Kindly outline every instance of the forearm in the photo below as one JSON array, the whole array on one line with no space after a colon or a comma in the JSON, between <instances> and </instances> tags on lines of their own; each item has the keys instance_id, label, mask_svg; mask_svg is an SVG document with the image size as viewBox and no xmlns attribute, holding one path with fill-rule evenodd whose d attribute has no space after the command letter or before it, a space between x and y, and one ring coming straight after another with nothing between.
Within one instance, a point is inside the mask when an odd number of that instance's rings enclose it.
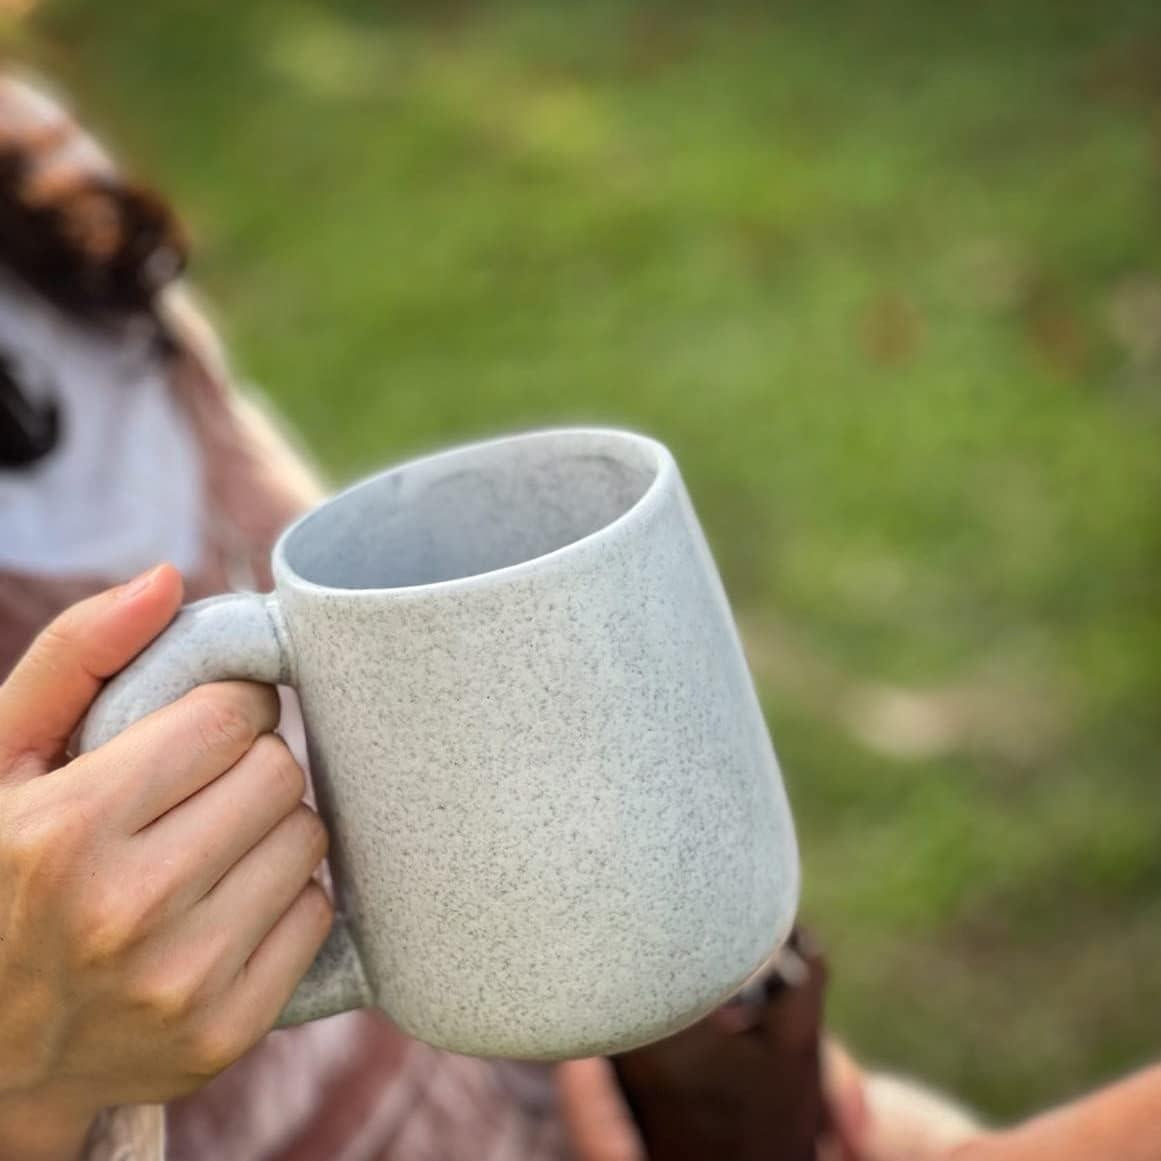
<instances>
[{"instance_id":1,"label":"forearm","mask_svg":"<svg viewBox=\"0 0 1161 1161\"><path fill-rule=\"evenodd\" d=\"M1154 1161L1161 1156L1161 1065L1157 1065L1085 1098L955 1151L951 1161L1092 1161L1097 1158L1115 1158L1119 1161Z\"/></svg>"}]
</instances>

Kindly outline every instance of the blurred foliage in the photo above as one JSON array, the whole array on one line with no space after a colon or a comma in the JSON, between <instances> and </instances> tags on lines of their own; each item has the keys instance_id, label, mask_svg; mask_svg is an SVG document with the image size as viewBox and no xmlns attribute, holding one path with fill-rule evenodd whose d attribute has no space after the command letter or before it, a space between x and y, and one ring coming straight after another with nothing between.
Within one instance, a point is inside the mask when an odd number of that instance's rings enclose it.
<instances>
[{"instance_id":1,"label":"blurred foliage","mask_svg":"<svg viewBox=\"0 0 1161 1161\"><path fill-rule=\"evenodd\" d=\"M58 0L8 37L66 85L92 118L188 212L201 249L194 273L215 304L242 368L276 398L336 479L460 437L547 421L604 420L649 429L674 446L710 534L746 633L801 827L807 878L806 913L833 953L832 1023L868 1056L949 1086L998 1117L1062 1097L1161 1051L1161 818L1157 782L1161 729L1161 551L1161 8L1153 0L927 3L432 3L154 0Z\"/></svg>"}]
</instances>

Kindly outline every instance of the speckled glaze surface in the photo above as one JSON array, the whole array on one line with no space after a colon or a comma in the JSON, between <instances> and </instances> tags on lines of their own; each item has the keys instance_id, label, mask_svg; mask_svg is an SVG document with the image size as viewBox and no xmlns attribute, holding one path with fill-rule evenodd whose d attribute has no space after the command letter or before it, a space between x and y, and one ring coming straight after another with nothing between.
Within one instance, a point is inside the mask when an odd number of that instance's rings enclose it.
<instances>
[{"instance_id":1,"label":"speckled glaze surface","mask_svg":"<svg viewBox=\"0 0 1161 1161\"><path fill-rule=\"evenodd\" d=\"M533 433L461 448L389 470L339 495L288 529L275 551L276 597L232 596L190 607L168 633L111 684L91 716L83 744L93 745L199 682L233 676L292 683L301 694L319 803L331 828L342 918L283 1019L292 1022L375 1002L410 1034L453 1051L500 1056L554 1058L620 1050L669 1034L701 1016L761 968L789 932L798 899L798 858L782 782L722 587L675 464L663 446L641 436L599 429Z\"/></svg>"}]
</instances>

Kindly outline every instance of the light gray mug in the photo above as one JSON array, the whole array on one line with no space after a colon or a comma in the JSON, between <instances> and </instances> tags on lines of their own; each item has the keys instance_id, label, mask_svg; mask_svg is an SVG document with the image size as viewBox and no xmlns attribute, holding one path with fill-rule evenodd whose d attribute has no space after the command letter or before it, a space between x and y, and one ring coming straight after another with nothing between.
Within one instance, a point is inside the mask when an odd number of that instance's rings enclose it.
<instances>
[{"instance_id":1,"label":"light gray mug","mask_svg":"<svg viewBox=\"0 0 1161 1161\"><path fill-rule=\"evenodd\" d=\"M795 838L781 777L718 574L670 452L648 437L610 430L554 430L470 445L395 467L350 488L303 517L282 536L274 552L275 593L229 595L193 604L103 692L87 721L81 745L88 750L201 683L236 678L292 685L300 694L320 810L330 830L339 919L318 959L280 1020L286 1025L356 1007L379 1005L402 1029L432 1044L470 1054L548 1059L624 1050L680 1030L718 1004L764 967L789 933L797 905L799 874Z\"/></svg>"}]
</instances>

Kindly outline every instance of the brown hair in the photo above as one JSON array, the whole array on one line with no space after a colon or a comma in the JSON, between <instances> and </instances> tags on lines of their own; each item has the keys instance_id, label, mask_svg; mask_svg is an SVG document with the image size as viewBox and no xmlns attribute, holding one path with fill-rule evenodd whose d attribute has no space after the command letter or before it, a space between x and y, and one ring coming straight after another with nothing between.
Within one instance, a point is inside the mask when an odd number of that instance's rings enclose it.
<instances>
[{"instance_id":1,"label":"brown hair","mask_svg":"<svg viewBox=\"0 0 1161 1161\"><path fill-rule=\"evenodd\" d=\"M38 153L60 142L52 141L62 129L19 140L0 132L0 261L31 287L66 312L94 322L140 313L152 314L155 293L181 271L187 258L186 238L168 204L158 194L115 175L52 167L45 176L39 172Z\"/></svg>"},{"instance_id":2,"label":"brown hair","mask_svg":"<svg viewBox=\"0 0 1161 1161\"><path fill-rule=\"evenodd\" d=\"M186 241L173 212L157 194L120 176L95 143L49 95L7 73L0 64L0 264L28 288L77 321L94 326L112 326L132 318L150 319L159 350L172 351L172 341L158 315L158 291L181 272L186 259ZM60 434L60 416L55 401L29 397L18 380L18 366L0 351L0 469L27 467L51 452Z\"/></svg>"}]
</instances>

